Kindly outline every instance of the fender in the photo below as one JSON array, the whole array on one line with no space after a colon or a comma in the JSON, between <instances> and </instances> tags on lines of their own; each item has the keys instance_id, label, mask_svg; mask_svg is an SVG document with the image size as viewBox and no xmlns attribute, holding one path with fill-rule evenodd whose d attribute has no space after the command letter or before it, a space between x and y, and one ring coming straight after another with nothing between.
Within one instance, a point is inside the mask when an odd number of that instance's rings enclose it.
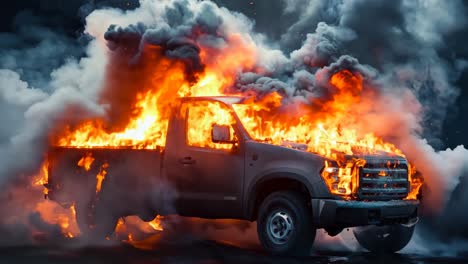
<instances>
[{"instance_id":1,"label":"fender","mask_svg":"<svg viewBox=\"0 0 468 264\"><path fill-rule=\"evenodd\" d=\"M315 198L318 197L327 197L330 195L327 188L319 176L318 181L310 182L305 175L307 175L303 171L291 168L283 168L279 169L265 171L259 175L256 176L252 182L247 188L247 191L244 196L244 215L246 219L251 219L253 213L254 207L254 203L257 198L257 192L255 191L259 185L267 181L275 179L287 179L294 180L300 182L304 186L305 186L310 196ZM323 190L327 190L325 194Z\"/></svg>"}]
</instances>

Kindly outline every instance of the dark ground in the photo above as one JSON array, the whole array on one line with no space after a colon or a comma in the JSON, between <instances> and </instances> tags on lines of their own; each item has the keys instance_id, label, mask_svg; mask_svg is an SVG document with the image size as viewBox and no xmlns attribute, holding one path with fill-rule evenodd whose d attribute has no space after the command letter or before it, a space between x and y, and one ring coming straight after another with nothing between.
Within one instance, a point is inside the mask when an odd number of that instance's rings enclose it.
<instances>
[{"instance_id":1,"label":"dark ground","mask_svg":"<svg viewBox=\"0 0 468 264\"><path fill-rule=\"evenodd\" d=\"M458 253L455 257L446 257L444 252L428 252L423 254L411 253L403 253L387 255L377 255L359 250L345 249L351 245L349 239L346 247L338 240L330 237L323 232L319 232L316 241L316 246L310 257L297 258L270 256L265 253L260 246L256 237L255 224L243 228L235 227L233 223L223 227L205 222L192 225L189 231L181 225L174 229L170 229L147 236L138 243L133 246L125 242L108 241L104 244L90 246L89 243L83 243L83 239L76 238L50 242L44 241L38 241L41 246L18 246L0 247L0 263L26 263L31 264L54 263L130 263L134 264L145 263L201 263L205 264L218 263L354 263L366 264L389 263L409 263L413 264L432 263L468 263L468 251L462 254ZM415 241L407 247L412 248L419 246ZM201 237L201 233L209 233L212 235ZM343 238L350 234L344 231ZM411 249L402 252L411 252Z\"/></svg>"},{"instance_id":2,"label":"dark ground","mask_svg":"<svg viewBox=\"0 0 468 264\"><path fill-rule=\"evenodd\" d=\"M76 241L70 240L60 245L40 246L21 246L0 248L0 263L26 263L30 264L55 263L169 263L338 263L409 263L413 264L428 263L468 263L468 255L455 258L431 256L433 257L410 254L376 255L365 252L325 251L314 251L310 257L302 258L292 258L268 256L259 247L241 248L221 242L210 240L181 241L177 242L172 241L159 241L153 250L138 249L124 243L114 245L85 247L77 246Z\"/></svg>"}]
</instances>

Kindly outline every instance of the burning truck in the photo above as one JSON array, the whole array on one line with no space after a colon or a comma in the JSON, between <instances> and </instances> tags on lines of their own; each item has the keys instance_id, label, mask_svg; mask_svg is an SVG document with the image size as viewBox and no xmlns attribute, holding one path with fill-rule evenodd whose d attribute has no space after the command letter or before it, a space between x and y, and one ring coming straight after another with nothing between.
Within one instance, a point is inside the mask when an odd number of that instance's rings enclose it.
<instances>
[{"instance_id":1,"label":"burning truck","mask_svg":"<svg viewBox=\"0 0 468 264\"><path fill-rule=\"evenodd\" d=\"M170 112L165 139L162 145L134 146L108 146L108 141L85 141L80 145L66 137L49 151L47 163L48 177L46 185L48 198L66 207L74 206L77 222L83 235L105 238L113 232L120 217L137 214L141 219L149 221L157 215L177 214L190 217L239 219L257 222L258 237L266 250L275 254L308 255L314 241L316 229L323 228L332 236L339 234L346 227L359 227L354 230L356 238L362 246L371 251L395 252L401 249L409 242L418 218L418 201L415 196L418 186L412 179L413 170L403 155L395 149L385 149L386 145L376 146L372 149L360 148L361 154L348 154L336 151L324 153L314 147L315 142L304 144L293 142L277 142L272 138L259 138L259 134L254 134L255 120L265 103L238 96L202 96L180 98L171 103ZM152 206L152 191L156 185L166 182L176 190L175 206L171 208L157 208ZM278 94L267 100L279 100ZM73 138L78 139L78 132L74 131Z\"/></svg>"}]
</instances>

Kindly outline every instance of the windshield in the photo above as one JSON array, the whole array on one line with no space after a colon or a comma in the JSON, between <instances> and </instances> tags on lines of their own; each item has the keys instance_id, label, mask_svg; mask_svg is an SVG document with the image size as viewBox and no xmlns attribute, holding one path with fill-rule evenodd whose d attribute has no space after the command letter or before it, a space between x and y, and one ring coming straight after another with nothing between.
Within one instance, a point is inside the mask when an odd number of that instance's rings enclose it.
<instances>
[{"instance_id":1,"label":"windshield","mask_svg":"<svg viewBox=\"0 0 468 264\"><path fill-rule=\"evenodd\" d=\"M255 140L280 145L303 149L305 150L303 145L299 146L299 144L305 144L310 141L308 136L306 134L299 132L301 120L292 116L288 117L286 114L276 113L275 112L274 106L264 106L257 104L253 104L244 101L244 102L232 104L232 107L250 137Z\"/></svg>"}]
</instances>

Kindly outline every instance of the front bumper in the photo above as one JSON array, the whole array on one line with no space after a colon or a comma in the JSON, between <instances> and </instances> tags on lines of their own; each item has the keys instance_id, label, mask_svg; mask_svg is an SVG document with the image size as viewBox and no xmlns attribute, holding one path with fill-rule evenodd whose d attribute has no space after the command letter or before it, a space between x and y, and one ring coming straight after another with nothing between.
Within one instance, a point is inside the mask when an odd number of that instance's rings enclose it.
<instances>
[{"instance_id":1,"label":"front bumper","mask_svg":"<svg viewBox=\"0 0 468 264\"><path fill-rule=\"evenodd\" d=\"M341 228L357 226L372 225L397 224L397 223L404 224L408 223L417 218L419 201L415 200L403 200L381 201L350 201L326 199L312 199L312 210L314 225L321 228L328 228L337 227Z\"/></svg>"}]
</instances>

